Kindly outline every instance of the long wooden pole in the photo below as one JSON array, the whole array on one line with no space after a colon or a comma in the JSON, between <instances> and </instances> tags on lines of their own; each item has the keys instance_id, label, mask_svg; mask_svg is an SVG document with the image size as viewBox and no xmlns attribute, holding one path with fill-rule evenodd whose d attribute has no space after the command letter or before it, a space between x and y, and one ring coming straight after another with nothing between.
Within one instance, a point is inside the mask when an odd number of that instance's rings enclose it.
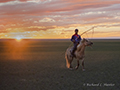
<instances>
[{"instance_id":1,"label":"long wooden pole","mask_svg":"<svg viewBox=\"0 0 120 90\"><path fill-rule=\"evenodd\" d=\"M91 28L82 33L81 36L87 32L95 28L95 26Z\"/></svg>"}]
</instances>

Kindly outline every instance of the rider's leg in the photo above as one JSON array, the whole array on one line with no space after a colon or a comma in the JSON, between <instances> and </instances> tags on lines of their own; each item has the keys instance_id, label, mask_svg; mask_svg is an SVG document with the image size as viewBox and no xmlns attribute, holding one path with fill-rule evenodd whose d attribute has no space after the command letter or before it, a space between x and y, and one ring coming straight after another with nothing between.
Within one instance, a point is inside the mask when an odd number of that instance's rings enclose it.
<instances>
[{"instance_id":1,"label":"rider's leg","mask_svg":"<svg viewBox=\"0 0 120 90\"><path fill-rule=\"evenodd\" d=\"M72 58L74 55L74 53L77 48L77 43L74 43L74 46L72 50L71 51Z\"/></svg>"}]
</instances>

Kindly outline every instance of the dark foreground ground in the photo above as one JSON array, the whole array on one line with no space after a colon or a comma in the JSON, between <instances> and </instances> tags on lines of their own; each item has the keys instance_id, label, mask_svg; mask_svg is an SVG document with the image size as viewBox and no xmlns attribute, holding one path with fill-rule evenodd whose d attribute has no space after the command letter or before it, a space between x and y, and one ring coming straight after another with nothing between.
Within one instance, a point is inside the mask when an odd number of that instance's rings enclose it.
<instances>
[{"instance_id":1,"label":"dark foreground ground","mask_svg":"<svg viewBox=\"0 0 120 90\"><path fill-rule=\"evenodd\" d=\"M81 67L77 70L69 71L65 66L65 62L64 53L66 49L70 44L70 40L58 40L60 41L54 40L23 40L19 42L18 42L14 40L0 40L0 90L120 90L120 40L92 40L94 44L92 49L89 47L86 48L86 54L85 63L86 71L82 72ZM76 64L76 60L73 61L74 68Z\"/></svg>"}]
</instances>

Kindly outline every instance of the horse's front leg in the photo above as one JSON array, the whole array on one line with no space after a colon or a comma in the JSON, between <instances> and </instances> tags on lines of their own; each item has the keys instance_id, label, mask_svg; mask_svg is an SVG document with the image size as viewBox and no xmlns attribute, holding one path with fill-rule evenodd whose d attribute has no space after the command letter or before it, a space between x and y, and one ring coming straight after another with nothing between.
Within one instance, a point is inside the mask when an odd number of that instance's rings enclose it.
<instances>
[{"instance_id":1,"label":"horse's front leg","mask_svg":"<svg viewBox=\"0 0 120 90\"><path fill-rule=\"evenodd\" d=\"M76 71L79 67L79 60L77 60L77 66L75 67Z\"/></svg>"},{"instance_id":2,"label":"horse's front leg","mask_svg":"<svg viewBox=\"0 0 120 90\"><path fill-rule=\"evenodd\" d=\"M85 71L84 64L84 57L82 60L82 70Z\"/></svg>"}]
</instances>

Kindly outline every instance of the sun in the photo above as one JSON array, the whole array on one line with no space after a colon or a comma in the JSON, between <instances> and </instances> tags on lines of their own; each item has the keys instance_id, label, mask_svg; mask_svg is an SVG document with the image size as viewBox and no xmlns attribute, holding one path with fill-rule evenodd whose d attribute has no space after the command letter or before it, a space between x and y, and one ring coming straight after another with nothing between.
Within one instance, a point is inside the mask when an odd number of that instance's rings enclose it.
<instances>
[{"instance_id":1,"label":"sun","mask_svg":"<svg viewBox=\"0 0 120 90\"><path fill-rule=\"evenodd\" d=\"M14 38L17 40L15 41L19 41L18 42L22 40L22 39L23 38L19 37Z\"/></svg>"}]
</instances>

